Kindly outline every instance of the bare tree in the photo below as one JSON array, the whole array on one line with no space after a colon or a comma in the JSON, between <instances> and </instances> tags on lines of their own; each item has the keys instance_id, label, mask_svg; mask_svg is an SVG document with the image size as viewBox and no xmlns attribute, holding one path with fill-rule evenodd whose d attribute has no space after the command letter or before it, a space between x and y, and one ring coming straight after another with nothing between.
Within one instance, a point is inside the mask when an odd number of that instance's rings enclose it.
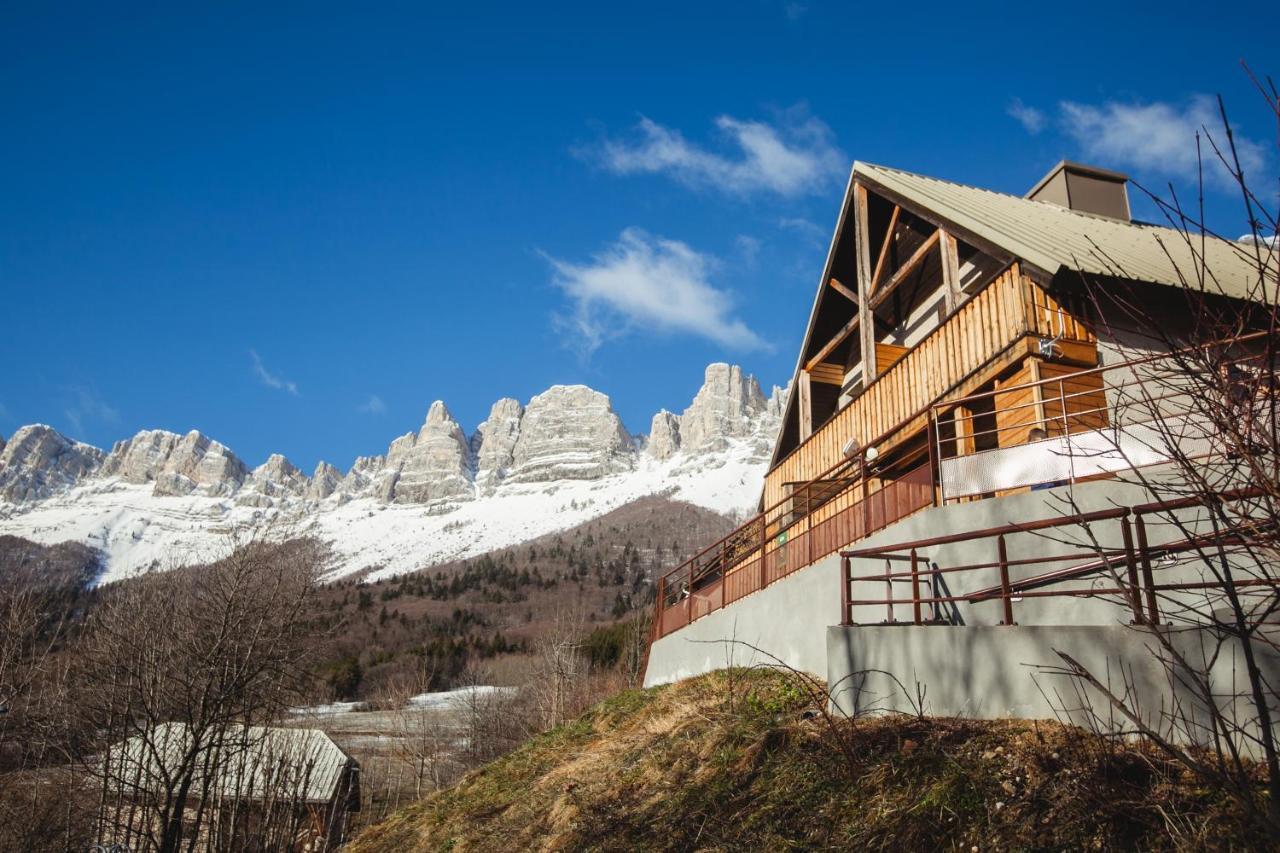
<instances>
[{"instance_id":1,"label":"bare tree","mask_svg":"<svg viewBox=\"0 0 1280 853\"><path fill-rule=\"evenodd\" d=\"M1205 128L1198 138L1203 164L1197 208L1188 210L1170 186L1167 196L1148 193L1178 236L1160 244L1182 281L1179 310L1169 310L1168 295L1129 282L1121 261L1111 258L1116 277L1082 279L1102 331L1148 356L1131 362L1125 377L1108 387L1114 445L1107 451L1124 457L1131 468L1119 477L1142 486L1158 506L1139 530L1139 549L1155 581L1135 583L1130 573L1112 570L1112 579L1149 632L1152 649L1167 672L1170 689L1163 720L1153 720L1133 686L1113 687L1105 674L1093 672L1065 653L1058 671L1086 686L1107 705L1093 712L1119 716L1194 773L1232 796L1247 812L1280 834L1280 757L1276 732L1280 685L1272 681L1280 660L1280 446L1277 433L1280 291L1275 194L1254 192L1237 155L1231 124L1223 107L1220 128ZM1225 170L1238 191L1251 234L1244 240L1227 239L1209 229L1204 218L1204 168ZM1280 97L1271 81L1258 85L1275 122L1280 122ZM1113 565L1093 530L1084 531L1107 566ZM1265 778L1261 794L1250 757L1261 757ZM1161 547L1164 560L1150 558Z\"/></svg>"},{"instance_id":2,"label":"bare tree","mask_svg":"<svg viewBox=\"0 0 1280 853\"><path fill-rule=\"evenodd\" d=\"M133 743L132 748L92 762L88 768L99 780L100 811L98 840L167 853L195 849L218 794L218 780L231 770L226 763L244 751L230 743L252 727L275 721L307 686L309 642L306 607L325 557L323 549L311 541L276 544L251 542L239 545L223 560L210 566L158 573L107 591L89 620L75 670L76 708L105 744Z\"/></svg>"},{"instance_id":3,"label":"bare tree","mask_svg":"<svg viewBox=\"0 0 1280 853\"><path fill-rule=\"evenodd\" d=\"M584 628L580 612L561 610L557 614L551 628L535 641L533 673L528 687L539 726L544 730L556 727L571 719L583 710L588 691L586 687L588 664L580 649Z\"/></svg>"}]
</instances>

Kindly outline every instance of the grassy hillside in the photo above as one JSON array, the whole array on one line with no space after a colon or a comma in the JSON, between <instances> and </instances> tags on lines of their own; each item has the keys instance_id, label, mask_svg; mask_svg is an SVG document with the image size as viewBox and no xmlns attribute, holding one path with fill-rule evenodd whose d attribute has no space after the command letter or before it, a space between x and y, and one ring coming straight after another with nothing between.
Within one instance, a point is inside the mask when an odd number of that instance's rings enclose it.
<instances>
[{"instance_id":1,"label":"grassy hillside","mask_svg":"<svg viewBox=\"0 0 1280 853\"><path fill-rule=\"evenodd\" d=\"M407 850L582 850L885 849L902 850L1255 849L1265 844L1242 827L1231 806L1158 756L1134 747L1112 744L1055 723L888 719L848 722L834 732L801 694L779 675L756 672L729 677L720 673L653 690L621 692L571 724L553 731L361 834L349 848L354 853L388 853Z\"/></svg>"}]
</instances>

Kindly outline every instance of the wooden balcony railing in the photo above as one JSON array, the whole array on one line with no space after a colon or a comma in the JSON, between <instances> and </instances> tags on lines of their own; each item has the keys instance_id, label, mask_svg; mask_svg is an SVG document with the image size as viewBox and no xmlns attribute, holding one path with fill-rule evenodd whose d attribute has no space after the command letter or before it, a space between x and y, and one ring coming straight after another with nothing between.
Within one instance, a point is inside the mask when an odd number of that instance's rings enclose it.
<instances>
[{"instance_id":1,"label":"wooden balcony railing","mask_svg":"<svg viewBox=\"0 0 1280 853\"><path fill-rule=\"evenodd\" d=\"M906 440L925 425L929 405L954 391L959 395L971 392L990 377L975 375L1002 352L1029 335L1093 341L1092 333L1013 264L982 290L965 302L917 345L911 349L766 474L764 502L771 505L786 498L787 484L807 481L840 462L842 451L851 436L863 441L891 432Z\"/></svg>"}]
</instances>

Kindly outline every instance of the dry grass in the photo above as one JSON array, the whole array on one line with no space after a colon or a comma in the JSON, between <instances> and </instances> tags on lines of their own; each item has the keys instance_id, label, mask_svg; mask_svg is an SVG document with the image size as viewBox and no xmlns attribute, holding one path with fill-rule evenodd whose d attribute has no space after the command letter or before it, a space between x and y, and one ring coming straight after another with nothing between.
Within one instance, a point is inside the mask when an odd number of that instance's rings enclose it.
<instances>
[{"instance_id":1,"label":"dry grass","mask_svg":"<svg viewBox=\"0 0 1280 853\"><path fill-rule=\"evenodd\" d=\"M409 850L494 851L498 850L977 849L1257 849L1267 841L1250 835L1227 800L1200 787L1180 769L1141 747L1104 742L1082 731L1054 723L885 718L846 724L858 760L851 766L832 749L822 723L806 714L806 700L784 677L770 673L736 674L734 702L727 701L729 681L719 673L663 688L619 693L570 725L555 730L365 832L349 848L357 853Z\"/></svg>"}]
</instances>

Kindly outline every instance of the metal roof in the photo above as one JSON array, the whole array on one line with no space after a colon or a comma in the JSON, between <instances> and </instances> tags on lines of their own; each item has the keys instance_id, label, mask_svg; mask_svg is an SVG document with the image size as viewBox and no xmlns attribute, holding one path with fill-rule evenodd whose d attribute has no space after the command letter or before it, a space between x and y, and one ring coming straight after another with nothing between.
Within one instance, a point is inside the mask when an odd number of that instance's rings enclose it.
<instances>
[{"instance_id":1,"label":"metal roof","mask_svg":"<svg viewBox=\"0 0 1280 853\"><path fill-rule=\"evenodd\" d=\"M1061 268L1174 286L1196 280L1196 257L1201 250L1199 234L1193 236L1194 250L1185 234L1176 229L1135 222L1127 222L1067 209L1058 205L969 186L857 161L853 178L881 188L938 215L963 230L1054 276ZM1244 299L1257 292L1258 272L1251 245L1209 237L1202 248L1207 268L1219 285L1208 284L1208 290ZM1267 264L1276 264L1273 255Z\"/></svg>"},{"instance_id":2,"label":"metal roof","mask_svg":"<svg viewBox=\"0 0 1280 853\"><path fill-rule=\"evenodd\" d=\"M344 769L353 761L323 732L317 729L250 726L230 726L206 736L214 743L206 744L194 760L189 756L193 738L185 723L171 722L155 726L145 735L137 735L110 747L105 765L110 778L125 794L162 791L166 786L163 781L185 773L188 766L194 764L192 792L197 795L204 787L203 776L210 773L209 791L228 799L276 799L318 803L329 802L338 790Z\"/></svg>"}]
</instances>

